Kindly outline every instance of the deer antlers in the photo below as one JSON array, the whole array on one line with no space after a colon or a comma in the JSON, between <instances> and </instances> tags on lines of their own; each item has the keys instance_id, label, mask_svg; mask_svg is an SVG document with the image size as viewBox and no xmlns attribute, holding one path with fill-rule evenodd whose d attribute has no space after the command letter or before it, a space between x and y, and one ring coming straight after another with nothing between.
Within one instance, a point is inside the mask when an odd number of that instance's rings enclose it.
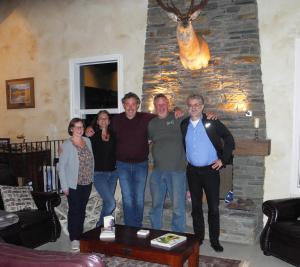
<instances>
[{"instance_id":1,"label":"deer antlers","mask_svg":"<svg viewBox=\"0 0 300 267\"><path fill-rule=\"evenodd\" d=\"M162 8L166 11L172 13L173 13L179 17L180 16L182 16L181 11L180 13L179 9L177 9L172 0L171 1L171 5L172 5L171 7L167 1L167 4L165 5L162 0L156 0L157 2L161 7Z\"/></svg>"},{"instance_id":2,"label":"deer antlers","mask_svg":"<svg viewBox=\"0 0 300 267\"><path fill-rule=\"evenodd\" d=\"M209 0L202 0L200 3L200 4L194 6L194 0L191 0L191 3L188 11L186 14L182 14L178 8L176 8L176 7L172 0L170 0L171 5L170 3L169 5L169 0L168 0L166 4L164 4L162 0L156 0L159 6L166 11L174 14L179 18L181 19L185 17L190 17L194 12L202 10L206 5L208 1Z\"/></svg>"},{"instance_id":3,"label":"deer antlers","mask_svg":"<svg viewBox=\"0 0 300 267\"><path fill-rule=\"evenodd\" d=\"M195 12L199 10L199 11L203 9L206 5L208 1L209 0L202 0L199 5L194 6L194 0L191 0L191 4L188 12L187 15L190 16Z\"/></svg>"}]
</instances>

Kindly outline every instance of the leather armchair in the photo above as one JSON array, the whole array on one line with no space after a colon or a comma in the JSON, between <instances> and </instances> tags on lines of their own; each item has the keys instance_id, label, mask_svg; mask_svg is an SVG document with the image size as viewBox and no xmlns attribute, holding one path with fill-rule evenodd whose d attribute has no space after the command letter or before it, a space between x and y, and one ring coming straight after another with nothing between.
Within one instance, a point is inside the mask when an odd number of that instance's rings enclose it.
<instances>
[{"instance_id":1,"label":"leather armchair","mask_svg":"<svg viewBox=\"0 0 300 267\"><path fill-rule=\"evenodd\" d=\"M0 230L0 236L5 242L32 248L39 246L50 241L56 241L61 232L61 227L55 212L54 208L60 204L60 196L54 192L32 192L33 198L39 210L26 210L15 212L14 213L18 215L19 219L18 223L12 225ZM0 179L0 184L13 186L17 185L16 177L15 177L7 170L3 170L9 166L2 164L0 164ZM1 196L0 199L0 209L3 209L3 204Z\"/></svg>"},{"instance_id":2,"label":"leather armchair","mask_svg":"<svg viewBox=\"0 0 300 267\"><path fill-rule=\"evenodd\" d=\"M295 266L300 266L300 255L299 251L300 245L300 198L294 198L290 199L285 199L269 200L263 203L262 208L264 214L269 217L260 237L260 245L265 255L271 255L281 259Z\"/></svg>"}]
</instances>

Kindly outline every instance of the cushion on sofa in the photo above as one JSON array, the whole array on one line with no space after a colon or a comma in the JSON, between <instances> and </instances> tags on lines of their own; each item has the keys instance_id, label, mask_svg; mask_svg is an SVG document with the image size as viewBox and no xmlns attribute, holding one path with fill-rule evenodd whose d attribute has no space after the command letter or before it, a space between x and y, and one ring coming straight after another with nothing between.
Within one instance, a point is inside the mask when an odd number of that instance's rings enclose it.
<instances>
[{"instance_id":1,"label":"cushion on sofa","mask_svg":"<svg viewBox=\"0 0 300 267\"><path fill-rule=\"evenodd\" d=\"M291 239L293 240L297 238L299 241L300 243L300 221L296 220L292 221L283 221L274 223L270 225L271 230L278 233L281 236L287 239Z\"/></svg>"},{"instance_id":2,"label":"cushion on sofa","mask_svg":"<svg viewBox=\"0 0 300 267\"><path fill-rule=\"evenodd\" d=\"M0 162L0 185L15 186L19 185L18 184L16 176L13 175L8 163ZM3 210L4 210L4 207L3 202L1 196L0 199L0 209ZM0 158L1 160L1 156Z\"/></svg>"},{"instance_id":3,"label":"cushion on sofa","mask_svg":"<svg viewBox=\"0 0 300 267\"><path fill-rule=\"evenodd\" d=\"M8 186L0 185L0 190L5 210L5 211L12 212L23 210L37 210L37 207L33 199L30 191L30 187L26 186Z\"/></svg>"}]
</instances>

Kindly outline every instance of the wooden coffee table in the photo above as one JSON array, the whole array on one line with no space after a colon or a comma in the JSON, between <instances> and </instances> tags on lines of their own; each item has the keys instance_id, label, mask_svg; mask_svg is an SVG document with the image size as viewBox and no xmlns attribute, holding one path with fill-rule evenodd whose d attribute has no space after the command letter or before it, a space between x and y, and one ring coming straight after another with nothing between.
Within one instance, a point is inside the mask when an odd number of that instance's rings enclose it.
<instances>
[{"instance_id":1,"label":"wooden coffee table","mask_svg":"<svg viewBox=\"0 0 300 267\"><path fill-rule=\"evenodd\" d=\"M187 241L169 250L158 248L151 246L150 241L152 239L161 236L169 231L163 231L150 229L150 235L145 238L137 237L137 232L140 228L131 227L123 225L116 225L116 238L112 241L103 241L99 239L101 228L99 227L82 234L80 241L80 251L90 253L94 252L101 253L111 256L116 256L139 260L164 264L176 267L183 266L184 262L188 259L188 267L197 267L199 263L199 241L194 234L178 233L178 234L187 236Z\"/></svg>"}]
</instances>

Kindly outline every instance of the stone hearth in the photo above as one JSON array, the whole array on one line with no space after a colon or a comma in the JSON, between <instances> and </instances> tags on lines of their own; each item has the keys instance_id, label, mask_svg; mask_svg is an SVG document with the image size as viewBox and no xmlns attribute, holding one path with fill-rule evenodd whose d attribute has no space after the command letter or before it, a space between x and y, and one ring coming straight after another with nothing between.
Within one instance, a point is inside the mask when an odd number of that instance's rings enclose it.
<instances>
[{"instance_id":1,"label":"stone hearth","mask_svg":"<svg viewBox=\"0 0 300 267\"><path fill-rule=\"evenodd\" d=\"M244 244L253 244L257 242L257 239L262 229L262 214L260 211L260 206L250 204L248 207L244 206L240 208L236 207L231 208L221 200L220 203L220 240L225 241ZM164 206L164 225L163 229L170 230L171 226L172 214L171 203L167 200ZM151 206L151 201L146 193L146 198L144 210L144 214L143 227L151 228L149 213ZM193 234L193 230L191 214L191 205L190 201L187 201L186 206L186 218L187 224L186 231ZM204 202L203 207L205 219L205 231L206 229L205 238L208 239L207 210L207 206ZM121 208L117 216L117 222L123 224L123 213Z\"/></svg>"},{"instance_id":2,"label":"stone hearth","mask_svg":"<svg viewBox=\"0 0 300 267\"><path fill-rule=\"evenodd\" d=\"M223 241L246 244L253 244L257 242L260 233L262 229L262 214L260 204L254 202L250 199L244 199L235 197L235 199L231 204L226 204L224 200L220 200L220 240ZM149 213L151 206L151 198L149 188L149 178L148 180L145 196L145 202L143 226L151 228ZM164 229L169 230L171 229L172 212L171 203L167 197L164 207ZM191 214L191 202L187 198L186 205L186 216L187 226L186 228L187 232L193 233L193 230ZM207 206L204 202L203 207L206 227L205 228L206 231L205 238L208 238L207 211ZM120 222L123 216L121 209L119 220Z\"/></svg>"},{"instance_id":3,"label":"stone hearth","mask_svg":"<svg viewBox=\"0 0 300 267\"><path fill-rule=\"evenodd\" d=\"M220 241L227 241L236 243L249 244L254 244L257 240L258 234L262 229L260 223L259 223L262 219L262 215L256 208L251 208L251 210L229 209L224 201L220 201ZM167 201L164 207L164 229L170 230L172 216L171 203ZM191 214L191 203L187 201L186 220L187 218L187 232L193 233L192 221ZM143 226L151 228L150 220L148 215L150 210L151 204L150 200L145 202L144 219ZM205 238L208 239L207 210L207 206L205 203L203 206L206 226L205 228L206 232L205 234Z\"/></svg>"}]
</instances>

